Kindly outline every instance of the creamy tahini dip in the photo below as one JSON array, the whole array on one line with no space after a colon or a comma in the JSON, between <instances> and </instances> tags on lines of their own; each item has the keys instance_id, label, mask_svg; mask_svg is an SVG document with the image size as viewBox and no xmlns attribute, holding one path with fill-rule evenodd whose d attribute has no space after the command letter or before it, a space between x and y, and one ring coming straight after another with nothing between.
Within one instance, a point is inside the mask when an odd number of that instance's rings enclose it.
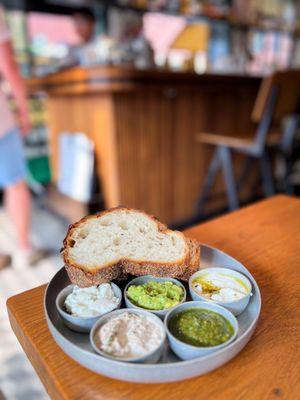
<instances>
[{"instance_id":1,"label":"creamy tahini dip","mask_svg":"<svg viewBox=\"0 0 300 400\"><path fill-rule=\"evenodd\" d=\"M129 312L125 312L112 318L102 325L95 334L94 340L99 349L108 354L116 357L125 359L130 358L140 357L152 352L159 347L164 335L162 327L155 323L152 318L145 315L137 315Z\"/></svg>"},{"instance_id":2,"label":"creamy tahini dip","mask_svg":"<svg viewBox=\"0 0 300 400\"><path fill-rule=\"evenodd\" d=\"M198 277L192 282L192 286L195 291L201 295L209 299L217 301L228 302L239 300L248 295L249 291L247 287L239 278L222 273L218 272L212 272Z\"/></svg>"},{"instance_id":3,"label":"creamy tahini dip","mask_svg":"<svg viewBox=\"0 0 300 400\"><path fill-rule=\"evenodd\" d=\"M98 286L93 286L86 288L79 288L78 286L74 286L73 291L66 297L64 305L66 309L71 315L81 317L92 317L104 314L112 311L117 308L119 301L118 297L114 293L110 284L106 283Z\"/></svg>"}]
</instances>

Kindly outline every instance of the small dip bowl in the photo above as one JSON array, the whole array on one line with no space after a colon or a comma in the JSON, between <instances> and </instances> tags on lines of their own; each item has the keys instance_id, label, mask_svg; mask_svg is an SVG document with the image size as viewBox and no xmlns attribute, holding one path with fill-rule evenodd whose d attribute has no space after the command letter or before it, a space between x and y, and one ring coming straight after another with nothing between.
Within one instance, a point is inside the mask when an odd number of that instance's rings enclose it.
<instances>
[{"instance_id":1,"label":"small dip bowl","mask_svg":"<svg viewBox=\"0 0 300 400\"><path fill-rule=\"evenodd\" d=\"M205 356L218 350L222 349L235 340L239 329L238 322L234 315L229 311L223 307L211 303L200 301L191 301L177 306L168 312L164 321L165 326L170 346L173 351L180 359L184 360L188 360L200 357ZM222 316L232 325L234 332L232 336L225 342L218 345L206 347L202 347L189 344L182 341L175 337L171 332L169 328L169 323L173 316L182 311L197 308L212 311Z\"/></svg>"},{"instance_id":2,"label":"small dip bowl","mask_svg":"<svg viewBox=\"0 0 300 400\"><path fill-rule=\"evenodd\" d=\"M82 317L74 316L67 312L64 305L66 297L70 294L73 290L74 285L71 284L66 287L60 291L56 299L56 307L65 325L72 330L82 333L88 333L97 320L104 314L99 315L90 317ZM119 300L118 304L116 308L120 308L121 303L122 299L122 292L119 287L115 284L111 282L110 284L115 295Z\"/></svg>"},{"instance_id":3,"label":"small dip bowl","mask_svg":"<svg viewBox=\"0 0 300 400\"><path fill-rule=\"evenodd\" d=\"M226 308L230 311L236 316L242 313L248 305L251 295L252 286L248 278L247 278L242 274L232 269L226 268L207 268L198 271L192 275L189 279L189 287L192 299L196 301L200 300L217 304ZM200 294L194 289L193 284L194 280L199 277L213 272L221 273L228 276L239 279L248 289L248 293L242 298L237 300L231 301L221 301L210 299L205 296Z\"/></svg>"},{"instance_id":4,"label":"small dip bowl","mask_svg":"<svg viewBox=\"0 0 300 400\"><path fill-rule=\"evenodd\" d=\"M104 315L100 317L93 327L90 332L90 342L95 352L99 354L104 357L112 359L126 362L143 363L156 363L162 355L164 348L166 337L166 333L164 325L161 319L149 312L144 310L134 309L120 309ZM135 314L141 316L146 316L152 319L154 323L160 327L162 331L162 338L158 346L152 351L140 357L124 358L119 357L108 354L100 349L97 345L95 338L95 334L101 327L104 324L112 318L122 314L122 313L126 313Z\"/></svg>"},{"instance_id":5,"label":"small dip bowl","mask_svg":"<svg viewBox=\"0 0 300 400\"><path fill-rule=\"evenodd\" d=\"M154 314L164 320L165 315L172 309L178 305L184 303L186 300L186 290L183 284L178 280L173 278L163 277L155 277L150 275L146 275L135 278L129 282L126 286L124 290L124 295L125 303L127 308L131 308L148 311ZM183 297L181 301L176 306L169 308L161 310L157 310L147 309L142 307L135 304L128 298L127 293L128 288L133 285L142 285L150 281L161 282L171 282L176 285L183 289Z\"/></svg>"}]
</instances>

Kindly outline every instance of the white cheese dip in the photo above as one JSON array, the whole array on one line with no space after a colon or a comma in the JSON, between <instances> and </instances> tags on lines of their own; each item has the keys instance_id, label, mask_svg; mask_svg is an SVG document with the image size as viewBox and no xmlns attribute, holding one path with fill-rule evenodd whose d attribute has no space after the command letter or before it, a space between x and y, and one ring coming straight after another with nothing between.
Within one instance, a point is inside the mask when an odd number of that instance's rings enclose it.
<instances>
[{"instance_id":1,"label":"white cheese dip","mask_svg":"<svg viewBox=\"0 0 300 400\"><path fill-rule=\"evenodd\" d=\"M193 287L196 292L203 296L215 301L228 302L239 300L246 296L249 292L249 291L245 284L239 279L235 277L216 272L214 272L201 276L200 276L193 281Z\"/></svg>"},{"instance_id":2,"label":"white cheese dip","mask_svg":"<svg viewBox=\"0 0 300 400\"><path fill-rule=\"evenodd\" d=\"M149 317L142 315L137 315L129 312L125 312L112 318L102 325L96 333L94 338L95 342L99 349L108 354L120 358L130 358L141 357L153 351L160 346L164 334L162 328Z\"/></svg>"},{"instance_id":3,"label":"white cheese dip","mask_svg":"<svg viewBox=\"0 0 300 400\"><path fill-rule=\"evenodd\" d=\"M79 317L92 317L104 314L112 311L118 307L119 299L115 295L110 284L106 283L98 286L93 286L86 288L79 288L78 286L74 286L73 291L66 297L64 305L66 309L71 315Z\"/></svg>"}]
</instances>

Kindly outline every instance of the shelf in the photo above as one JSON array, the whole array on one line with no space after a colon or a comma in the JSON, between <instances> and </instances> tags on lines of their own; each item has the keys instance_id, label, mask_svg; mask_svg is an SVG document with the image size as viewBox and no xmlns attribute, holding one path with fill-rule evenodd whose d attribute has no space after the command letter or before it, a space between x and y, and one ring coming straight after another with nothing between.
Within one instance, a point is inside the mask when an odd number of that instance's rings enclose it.
<instances>
[{"instance_id":1,"label":"shelf","mask_svg":"<svg viewBox=\"0 0 300 400\"><path fill-rule=\"evenodd\" d=\"M173 16L184 17L191 19L200 19L215 22L222 22L227 23L232 27L237 29L246 30L255 29L263 31L272 31L285 32L299 35L300 31L300 25L295 28L290 28L286 26L272 26L264 23L240 21L229 15L219 15L199 14L181 13L177 11L165 10L154 10L125 5L120 4L117 0L98 0L97 4L101 4L106 8L114 7L126 11L133 11L141 14L154 12ZM77 8L74 3L61 1L58 3L54 3L36 0L27 1L23 0L18 2L6 2L7 8L10 9L20 9L26 12L32 11L39 12L44 12L56 14L72 14ZM88 1L86 7L93 9L92 5L88 6Z\"/></svg>"},{"instance_id":2,"label":"shelf","mask_svg":"<svg viewBox=\"0 0 300 400\"><path fill-rule=\"evenodd\" d=\"M265 24L252 22L240 21L230 16L226 15L215 16L204 14L196 14L182 13L174 11L168 10L157 10L147 9L119 4L117 1L101 1L107 7L114 7L123 10L133 11L141 14L148 13L157 13L175 16L181 17L205 19L210 21L219 22L223 22L227 23L234 28L246 30L255 29L263 31L272 31L285 32L293 34L300 29L292 28L285 26L273 26Z\"/></svg>"}]
</instances>

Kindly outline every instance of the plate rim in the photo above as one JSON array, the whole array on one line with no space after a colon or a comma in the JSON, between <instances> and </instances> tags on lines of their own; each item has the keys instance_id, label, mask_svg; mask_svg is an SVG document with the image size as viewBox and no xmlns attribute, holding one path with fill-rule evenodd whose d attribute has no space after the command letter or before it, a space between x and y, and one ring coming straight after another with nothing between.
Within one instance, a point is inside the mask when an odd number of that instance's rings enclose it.
<instances>
[{"instance_id":1,"label":"plate rim","mask_svg":"<svg viewBox=\"0 0 300 400\"><path fill-rule=\"evenodd\" d=\"M53 329L58 336L69 343L73 347L77 349L79 348L81 353L86 353L88 357L95 357L100 360L110 361L113 365L117 365L120 367L125 367L128 369L134 369L141 368L149 370L160 368L164 368L167 366L187 366L196 364L200 361L205 361L213 359L215 357L223 354L229 350L235 347L246 338L248 334L253 330L253 332L260 316L262 304L260 289L255 279L249 271L240 261L223 251L215 247L199 242L200 247L206 247L212 250L216 250L232 260L239 263L247 272L250 276L252 285L254 283L255 293L258 298L258 309L257 314L243 334L230 344L219 350L210 354L189 360L180 360L175 362L159 363L150 364L142 363L141 364L109 359L98 354L94 354L87 350L80 347L69 340L58 330L49 317L46 305L46 300L49 287L52 281L55 277L64 267L64 266L58 270L47 285L44 295L43 304L44 308L44 312L49 330L53 338L63 352L67 354L56 340L52 332ZM75 360L77 363L82 364ZM95 371L93 371L96 373L101 374ZM237 354L242 350L241 349Z\"/></svg>"}]
</instances>

